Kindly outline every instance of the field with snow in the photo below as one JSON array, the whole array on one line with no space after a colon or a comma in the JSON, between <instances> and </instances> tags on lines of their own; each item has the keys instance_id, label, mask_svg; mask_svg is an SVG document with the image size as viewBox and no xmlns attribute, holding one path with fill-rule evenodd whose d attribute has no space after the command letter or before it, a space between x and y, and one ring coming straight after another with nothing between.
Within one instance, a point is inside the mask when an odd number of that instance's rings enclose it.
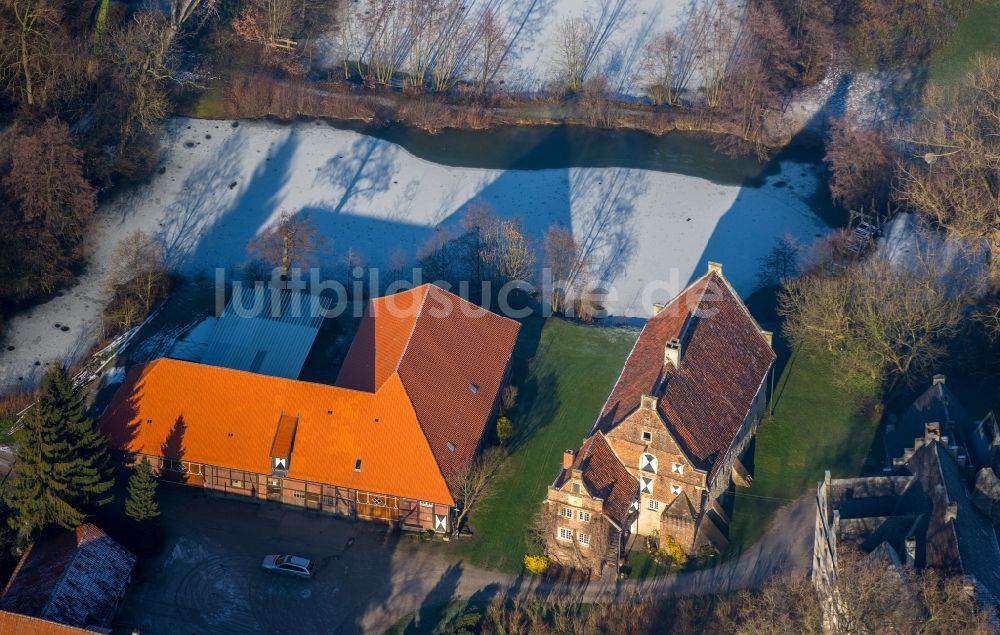
<instances>
[{"instance_id":1,"label":"field with snow","mask_svg":"<svg viewBox=\"0 0 1000 635\"><path fill-rule=\"evenodd\" d=\"M500 215L520 218L531 237L536 239L552 224L564 224L586 244L603 278L615 291L608 308L616 315L645 317L653 302L668 299L704 270L708 260L723 262L727 276L743 294L755 287L759 259L787 232L805 243L827 230L808 205L817 185L817 165L785 163L758 188L723 185L684 175L625 168L583 168L524 171L453 168L418 159L399 146L375 138L314 123L286 125L178 119L168 122L161 173L102 207L92 239L92 261L77 285L60 296L9 320L7 337L0 348L0 388L31 384L46 361L78 359L94 342L105 297L104 284L108 261L118 240L139 228L163 239L171 266L188 277L213 276L216 268L231 269L247 262L246 243L278 217L281 209L309 215L332 246L320 263L330 274L345 275L344 254L352 249L368 266L383 267L402 258L410 262L438 228L457 223L472 201L483 199Z\"/></svg>"},{"instance_id":2,"label":"field with snow","mask_svg":"<svg viewBox=\"0 0 1000 635\"><path fill-rule=\"evenodd\" d=\"M560 30L565 21L580 18L587 27L582 44L587 77L602 73L616 91L624 95L641 96L644 90L640 76L647 46L659 33L674 32L685 47L680 58L693 67L688 89L696 90L700 84L696 49L704 45L707 36L692 25L697 22L696 12L706 0L469 0L463 3L467 38L451 22L443 31L447 33L459 33L458 56L464 67L463 77L475 80L478 37L476 23L484 11L499 17L505 41L502 70L494 77L503 87L516 92L537 92L560 80ZM380 0L363 0L347 5L352 8L350 34L345 31L332 32L321 41L322 66L330 70L338 69L345 56L351 59L364 58L376 45L364 30L363 21L381 12ZM387 18L380 30L381 38L391 38L392 55L401 61L399 70L409 70L409 61L420 36L414 36L414 24L403 17L397 22ZM393 4L402 16L407 12L407 2ZM441 37L435 36L435 46L440 47Z\"/></svg>"}]
</instances>

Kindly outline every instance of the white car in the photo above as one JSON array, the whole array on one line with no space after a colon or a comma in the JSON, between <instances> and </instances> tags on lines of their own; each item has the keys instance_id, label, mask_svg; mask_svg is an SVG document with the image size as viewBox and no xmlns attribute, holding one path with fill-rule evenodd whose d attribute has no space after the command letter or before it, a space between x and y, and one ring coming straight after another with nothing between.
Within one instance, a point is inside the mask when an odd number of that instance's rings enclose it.
<instances>
[{"instance_id":1,"label":"white car","mask_svg":"<svg viewBox=\"0 0 1000 635\"><path fill-rule=\"evenodd\" d=\"M288 555L268 555L263 560L261 565L264 570L303 578L311 578L314 570L314 564L308 559L296 556Z\"/></svg>"}]
</instances>

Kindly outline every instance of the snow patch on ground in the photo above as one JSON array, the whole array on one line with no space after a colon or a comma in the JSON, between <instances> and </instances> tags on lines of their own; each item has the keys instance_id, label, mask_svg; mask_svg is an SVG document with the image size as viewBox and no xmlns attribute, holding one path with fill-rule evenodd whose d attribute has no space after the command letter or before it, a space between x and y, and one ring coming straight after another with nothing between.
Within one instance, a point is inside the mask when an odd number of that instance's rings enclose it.
<instances>
[{"instance_id":1,"label":"snow patch on ground","mask_svg":"<svg viewBox=\"0 0 1000 635\"><path fill-rule=\"evenodd\" d=\"M179 565L193 565L203 561L211 554L204 544L189 539L181 536L176 542L161 568L165 571Z\"/></svg>"},{"instance_id":2,"label":"snow patch on ground","mask_svg":"<svg viewBox=\"0 0 1000 635\"><path fill-rule=\"evenodd\" d=\"M592 36L587 42L587 57L592 59L587 68L587 75L604 74L612 86L622 95L641 96L645 93L640 78L646 47L658 34L682 28L705 0L469 0L464 3L467 15L476 16L484 9L491 8L496 16L506 19L509 47L506 57L506 69L498 79L502 79L504 87L515 92L535 93L559 80L560 68L559 34L565 20L580 18L589 25ZM342 67L343 49L337 33L330 33L319 42L322 55L321 67L335 73ZM696 69L688 86L688 90L696 90L701 84L701 73ZM371 8L365 1L350 5L359 16ZM693 43L696 39L692 29L691 36L682 39ZM474 69L466 74L474 80Z\"/></svg>"},{"instance_id":3,"label":"snow patch on ground","mask_svg":"<svg viewBox=\"0 0 1000 635\"><path fill-rule=\"evenodd\" d=\"M806 244L827 229L809 207L818 179L817 166L787 162L760 187L728 186L685 175L621 168L512 171L446 167L416 158L399 146L353 132L307 123L285 125L178 119L170 121L164 134L164 173L102 207L92 238L92 260L77 286L62 296L11 319L8 338L0 348L0 389L31 383L38 375L34 361L77 360L94 342L106 293L104 278L116 242L138 228L162 238L171 266L189 277L214 277L217 268L227 272L247 261L246 243L278 218L281 209L308 214L332 244L332 252L320 257L328 273L346 278L345 252L352 248L368 266L383 267L401 256L412 262L418 249L441 227L454 226L476 198L489 202L500 215L520 218L529 234L536 239L552 224L567 225L586 246L602 277L616 292L607 304L615 315L647 317L652 303L669 299L705 268L708 260L723 262L727 276L744 295L755 287L759 259L787 233ZM165 334L147 353L155 356L167 351L188 328ZM72 326L69 334L52 327L55 321Z\"/></svg>"},{"instance_id":4,"label":"snow patch on ground","mask_svg":"<svg viewBox=\"0 0 1000 635\"><path fill-rule=\"evenodd\" d=\"M990 248L987 239L963 239L949 236L942 231L930 228L923 224L915 214L903 213L894 217L888 224L877 245L876 254L898 267L914 270L934 271L942 282L950 289L971 291L979 296L988 291L986 282L990 264Z\"/></svg>"}]
</instances>

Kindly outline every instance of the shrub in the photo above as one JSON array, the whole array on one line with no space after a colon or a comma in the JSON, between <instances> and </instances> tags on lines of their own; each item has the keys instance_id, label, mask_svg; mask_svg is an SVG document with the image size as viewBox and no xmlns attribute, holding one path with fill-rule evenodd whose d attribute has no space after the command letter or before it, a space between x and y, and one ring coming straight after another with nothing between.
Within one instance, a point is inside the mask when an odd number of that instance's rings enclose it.
<instances>
[{"instance_id":1,"label":"shrub","mask_svg":"<svg viewBox=\"0 0 1000 635\"><path fill-rule=\"evenodd\" d=\"M502 416L498 418L496 425L496 431L499 441L503 444L513 435L513 425L508 417Z\"/></svg>"},{"instance_id":2,"label":"shrub","mask_svg":"<svg viewBox=\"0 0 1000 635\"><path fill-rule=\"evenodd\" d=\"M687 556L677 539L667 533L664 537L659 548L655 554L657 558L665 560L669 563L681 567L687 563Z\"/></svg>"},{"instance_id":3,"label":"shrub","mask_svg":"<svg viewBox=\"0 0 1000 635\"><path fill-rule=\"evenodd\" d=\"M517 386L510 384L505 387L502 398L502 408L504 412L509 412L513 410L516 405L519 390Z\"/></svg>"},{"instance_id":4,"label":"shrub","mask_svg":"<svg viewBox=\"0 0 1000 635\"><path fill-rule=\"evenodd\" d=\"M534 555L526 554L524 557L523 563L525 570L534 575L540 575L545 573L551 566L551 560L549 557L542 555Z\"/></svg>"}]
</instances>

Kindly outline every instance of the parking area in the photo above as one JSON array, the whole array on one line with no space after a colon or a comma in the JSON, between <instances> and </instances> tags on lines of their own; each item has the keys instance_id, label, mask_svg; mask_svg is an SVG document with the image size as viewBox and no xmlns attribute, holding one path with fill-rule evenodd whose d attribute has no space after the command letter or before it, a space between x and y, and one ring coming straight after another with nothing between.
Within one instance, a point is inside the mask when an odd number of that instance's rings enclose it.
<instances>
[{"instance_id":1,"label":"parking area","mask_svg":"<svg viewBox=\"0 0 1000 635\"><path fill-rule=\"evenodd\" d=\"M383 525L351 521L271 504L259 504L210 496L202 490L162 484L159 501L166 536L161 553L142 561L115 621L115 632L182 635L253 633L349 633L369 631L373 614L384 613L407 571L424 571L432 585L439 565L436 550L423 548L417 539L401 539ZM317 564L314 579L304 580L264 572L259 565L264 555L284 552L309 558Z\"/></svg>"}]
</instances>

